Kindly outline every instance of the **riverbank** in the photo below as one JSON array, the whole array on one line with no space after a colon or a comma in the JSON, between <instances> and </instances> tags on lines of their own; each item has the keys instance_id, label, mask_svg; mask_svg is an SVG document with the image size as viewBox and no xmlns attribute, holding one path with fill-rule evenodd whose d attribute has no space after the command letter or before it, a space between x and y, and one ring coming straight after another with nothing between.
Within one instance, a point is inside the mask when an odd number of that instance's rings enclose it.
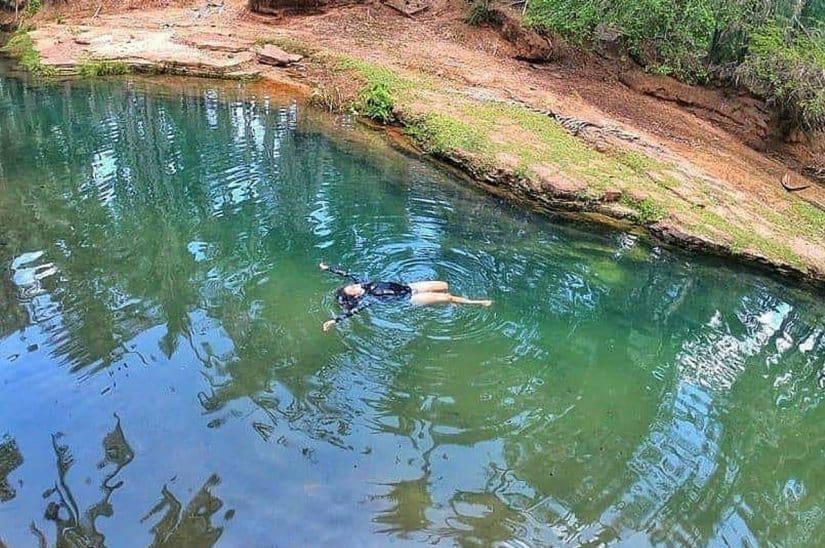
<instances>
[{"instance_id":1,"label":"riverbank","mask_svg":"<svg viewBox=\"0 0 825 548\"><path fill-rule=\"evenodd\" d=\"M104 63L120 63L128 69L219 77L260 78L311 97L315 104L331 110L353 110L383 119L423 151L459 168L488 189L543 209L587 212L640 225L665 242L753 263L798 279L825 283L825 212L816 204L825 204L824 189L750 148L725 130L680 108L677 102L661 101L633 90L593 61L587 64L565 61L541 66L518 60L518 49L493 29L468 27L457 4L439 3L413 21L380 4L359 5L310 16L279 18L250 14L242 0L200 2L184 7L110 13L41 14L30 36L41 63L66 74ZM279 68L259 63L256 51L266 43L303 56L301 62ZM811 186L791 193L781 183L784 177L790 187Z\"/></svg>"}]
</instances>

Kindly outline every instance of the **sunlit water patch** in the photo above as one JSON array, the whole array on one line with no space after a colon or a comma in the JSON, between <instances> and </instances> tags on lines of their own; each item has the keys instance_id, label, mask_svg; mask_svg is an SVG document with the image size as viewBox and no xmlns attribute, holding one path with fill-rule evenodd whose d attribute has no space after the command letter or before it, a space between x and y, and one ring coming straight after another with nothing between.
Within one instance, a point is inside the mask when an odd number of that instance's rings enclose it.
<instances>
[{"instance_id":1,"label":"sunlit water patch","mask_svg":"<svg viewBox=\"0 0 825 548\"><path fill-rule=\"evenodd\" d=\"M825 326L820 298L759 276L651 246L635 235L547 221L473 191L428 164L400 155L347 119L325 119L288 100L265 96L258 88L227 89L199 81L182 90L121 81L34 86L5 76L0 83L0 540L11 547L61 543L81 545L384 545L387 541L532 545L625 542L632 544L821 544L825 537L825 414L822 406ZM358 274L386 281L446 280L456 294L494 299L493 307L412 308L401 301L373 306L328 334L320 324L337 312L333 292L341 281L316 269L320 260L342 264Z\"/></svg>"}]
</instances>

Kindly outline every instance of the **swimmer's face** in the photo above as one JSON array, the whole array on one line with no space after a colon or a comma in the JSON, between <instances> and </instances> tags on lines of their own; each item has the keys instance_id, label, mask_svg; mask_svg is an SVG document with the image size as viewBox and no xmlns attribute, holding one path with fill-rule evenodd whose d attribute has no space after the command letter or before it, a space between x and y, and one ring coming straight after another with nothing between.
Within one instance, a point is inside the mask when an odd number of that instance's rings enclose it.
<instances>
[{"instance_id":1,"label":"swimmer's face","mask_svg":"<svg viewBox=\"0 0 825 548\"><path fill-rule=\"evenodd\" d=\"M347 295L351 297L361 297L365 292L364 288L359 284L353 284L345 287L343 291Z\"/></svg>"}]
</instances>

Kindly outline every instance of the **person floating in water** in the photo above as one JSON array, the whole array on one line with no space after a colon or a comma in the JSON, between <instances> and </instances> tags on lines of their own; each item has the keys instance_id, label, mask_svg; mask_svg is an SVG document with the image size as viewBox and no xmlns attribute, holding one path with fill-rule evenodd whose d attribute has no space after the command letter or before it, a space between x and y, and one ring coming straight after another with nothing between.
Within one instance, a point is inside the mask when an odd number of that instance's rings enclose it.
<instances>
[{"instance_id":1,"label":"person floating in water","mask_svg":"<svg viewBox=\"0 0 825 548\"><path fill-rule=\"evenodd\" d=\"M339 305L343 308L344 312L335 318L327 321L323 324L323 330L328 331L338 323L352 316L370 304L369 296L375 299L402 298L409 296L411 304L424 306L435 304L472 304L484 306L493 305L491 300L474 300L456 296L450 294L448 283L440 281L423 281L404 284L389 282L377 282L362 280L339 268L327 266L324 262L319 264L321 271L327 271L349 279L353 282L336 290L336 299Z\"/></svg>"}]
</instances>

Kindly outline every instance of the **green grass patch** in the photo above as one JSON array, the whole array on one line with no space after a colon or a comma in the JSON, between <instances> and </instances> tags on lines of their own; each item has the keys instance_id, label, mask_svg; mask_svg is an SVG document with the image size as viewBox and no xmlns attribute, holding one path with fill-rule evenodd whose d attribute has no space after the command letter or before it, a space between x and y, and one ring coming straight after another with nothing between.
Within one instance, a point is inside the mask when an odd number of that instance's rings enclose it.
<instances>
[{"instance_id":1,"label":"green grass patch","mask_svg":"<svg viewBox=\"0 0 825 548\"><path fill-rule=\"evenodd\" d=\"M49 77L53 76L57 73L54 68L43 64L39 52L35 49L33 40L26 30L19 30L12 35L3 48L4 52L17 60L21 66L33 74L40 77Z\"/></svg>"},{"instance_id":2,"label":"green grass patch","mask_svg":"<svg viewBox=\"0 0 825 548\"><path fill-rule=\"evenodd\" d=\"M394 121L396 108L402 103L411 99L414 92L429 87L425 82L402 76L395 71L381 65L348 57L334 57L332 63L333 70L341 71L351 74L363 83L355 109L360 113L382 123L388 123Z\"/></svg>"},{"instance_id":3,"label":"green grass patch","mask_svg":"<svg viewBox=\"0 0 825 548\"><path fill-rule=\"evenodd\" d=\"M569 134L563 127L554 120L543 114L531 111L521 106L497 103L467 105L462 111L473 123L488 132L493 132L502 127L516 126L518 134L529 134L531 139L520 139L511 145L506 142L499 145L508 152L513 153L529 163L548 161L559 163L585 163L599 158L600 154L587 146L585 143Z\"/></svg>"},{"instance_id":4,"label":"green grass patch","mask_svg":"<svg viewBox=\"0 0 825 548\"><path fill-rule=\"evenodd\" d=\"M118 61L84 59L78 66L78 71L80 76L89 78L120 75L130 74L132 70L128 64Z\"/></svg>"},{"instance_id":5,"label":"green grass patch","mask_svg":"<svg viewBox=\"0 0 825 548\"><path fill-rule=\"evenodd\" d=\"M626 166L634 172L641 175L660 167L659 163L653 159L645 155L635 151L623 151L616 154L615 157L619 162Z\"/></svg>"},{"instance_id":6,"label":"green grass patch","mask_svg":"<svg viewBox=\"0 0 825 548\"><path fill-rule=\"evenodd\" d=\"M620 202L627 207L633 210L636 214L637 221L643 224L652 224L664 219L667 215L667 210L663 205L651 198L645 198L641 200L636 200L624 194Z\"/></svg>"},{"instance_id":7,"label":"green grass patch","mask_svg":"<svg viewBox=\"0 0 825 548\"><path fill-rule=\"evenodd\" d=\"M801 220L801 226L799 226L804 232L807 235L821 240L825 234L825 212L817 207L804 201L795 201L792 207L793 211Z\"/></svg>"},{"instance_id":8,"label":"green grass patch","mask_svg":"<svg viewBox=\"0 0 825 548\"><path fill-rule=\"evenodd\" d=\"M718 233L707 229L711 228L731 238L730 248L733 252L738 253L748 250L756 252L772 260L786 263L804 271L807 265L795 252L777 238L769 239L759 235L755 232L744 227L737 226L715 213L706 210L696 211L700 220L701 224L693 228L698 233L715 239L719 237Z\"/></svg>"},{"instance_id":9,"label":"green grass patch","mask_svg":"<svg viewBox=\"0 0 825 548\"><path fill-rule=\"evenodd\" d=\"M445 115L432 113L424 116L406 126L406 132L420 145L427 151L438 154L442 154L459 151L464 151L476 154L485 154L490 152L491 146L486 136L475 127Z\"/></svg>"},{"instance_id":10,"label":"green grass patch","mask_svg":"<svg viewBox=\"0 0 825 548\"><path fill-rule=\"evenodd\" d=\"M29 0L26 3L25 8L23 12L23 16L27 18L31 17L37 14L42 8L42 0Z\"/></svg>"},{"instance_id":11,"label":"green grass patch","mask_svg":"<svg viewBox=\"0 0 825 548\"><path fill-rule=\"evenodd\" d=\"M587 183L589 191L596 192L609 188L644 187L654 187L647 177L642 177L616 157L596 151L564 129L558 122L544 114L516 105L497 103L467 105L460 110L474 127L487 135L505 131L512 133L514 140L502 135L494 145L497 150L518 157L520 164L528 167L543 164L551 164ZM643 164L651 169L664 167L655 160L638 154L633 158L635 166Z\"/></svg>"},{"instance_id":12,"label":"green grass patch","mask_svg":"<svg viewBox=\"0 0 825 548\"><path fill-rule=\"evenodd\" d=\"M475 0L469 7L465 21L468 24L472 26L481 26L487 24L494 23L497 18L496 12L491 7L490 0Z\"/></svg>"},{"instance_id":13,"label":"green grass patch","mask_svg":"<svg viewBox=\"0 0 825 548\"><path fill-rule=\"evenodd\" d=\"M376 85L381 85L391 94L395 95L402 94L416 88L421 89L427 87L423 82L414 80L400 75L395 71L382 65L348 57L340 57L337 61L335 68L339 70L352 72L368 87Z\"/></svg>"}]
</instances>

